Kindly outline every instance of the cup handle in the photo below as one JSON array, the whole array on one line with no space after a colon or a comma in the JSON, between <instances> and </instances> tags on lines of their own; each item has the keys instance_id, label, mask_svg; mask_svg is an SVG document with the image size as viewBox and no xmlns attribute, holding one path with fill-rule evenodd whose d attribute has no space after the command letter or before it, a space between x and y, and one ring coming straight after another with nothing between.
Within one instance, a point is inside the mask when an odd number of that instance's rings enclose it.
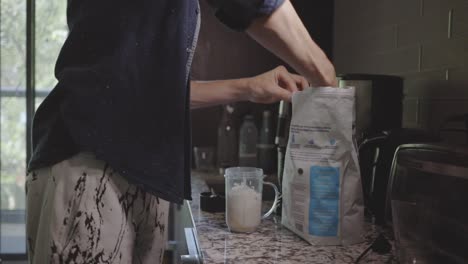
<instances>
[{"instance_id":1,"label":"cup handle","mask_svg":"<svg viewBox=\"0 0 468 264\"><path fill-rule=\"evenodd\" d=\"M276 208L278 204L279 197L279 193L278 189L276 185L270 182L263 182L264 185L268 185L272 187L274 189L275 195L274 201L272 206L268 212L263 215L262 219L264 219L268 217L273 213Z\"/></svg>"}]
</instances>

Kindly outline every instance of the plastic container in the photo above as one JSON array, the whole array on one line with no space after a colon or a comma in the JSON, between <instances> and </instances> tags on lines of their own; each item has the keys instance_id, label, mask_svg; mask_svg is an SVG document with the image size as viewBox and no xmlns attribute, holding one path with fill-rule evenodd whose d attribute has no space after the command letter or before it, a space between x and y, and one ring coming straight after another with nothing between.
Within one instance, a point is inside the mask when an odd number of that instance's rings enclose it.
<instances>
[{"instance_id":1,"label":"plastic container","mask_svg":"<svg viewBox=\"0 0 468 264\"><path fill-rule=\"evenodd\" d=\"M225 175L226 210L226 223L230 231L237 232L245 232L247 233L254 232L260 224L261 220L269 216L273 212L277 205L279 194L277 187L272 183L263 181L263 177L264 177L262 169L247 167L236 167L234 168L228 168ZM261 210L262 208L262 192L264 184L272 187L275 192L275 198L272 207L267 213L262 216Z\"/></svg>"}]
</instances>

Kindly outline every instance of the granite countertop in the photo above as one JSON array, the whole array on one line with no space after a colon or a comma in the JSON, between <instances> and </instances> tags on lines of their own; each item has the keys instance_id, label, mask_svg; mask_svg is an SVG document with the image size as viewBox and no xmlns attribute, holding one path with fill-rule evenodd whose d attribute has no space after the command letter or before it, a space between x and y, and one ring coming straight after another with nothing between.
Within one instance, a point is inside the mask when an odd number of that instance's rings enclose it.
<instances>
[{"instance_id":1,"label":"granite countertop","mask_svg":"<svg viewBox=\"0 0 468 264\"><path fill-rule=\"evenodd\" d=\"M367 222L365 226L365 242L350 246L312 246L284 227L280 223L280 218L276 216L263 220L257 231L250 234L230 233L225 222L224 213L210 213L199 210L199 193L209 190L203 179L203 173L193 171L192 176L192 189L193 199L191 207L197 230L200 244L204 257L204 264L232 263L255 264L279 263L289 264L342 263L354 263L355 259L366 249L382 230ZM371 251L358 263L397 263L392 253L380 255Z\"/></svg>"}]
</instances>

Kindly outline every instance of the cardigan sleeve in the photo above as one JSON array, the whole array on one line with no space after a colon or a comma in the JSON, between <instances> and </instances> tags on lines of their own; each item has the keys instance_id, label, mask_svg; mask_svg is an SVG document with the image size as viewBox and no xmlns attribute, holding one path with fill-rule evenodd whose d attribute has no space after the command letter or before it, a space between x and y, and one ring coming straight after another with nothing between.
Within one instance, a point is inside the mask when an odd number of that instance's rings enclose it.
<instances>
[{"instance_id":1,"label":"cardigan sleeve","mask_svg":"<svg viewBox=\"0 0 468 264\"><path fill-rule=\"evenodd\" d=\"M215 14L218 19L223 23L234 30L241 31L246 30L253 20L261 16L268 15L274 12L285 0L208 0L208 2L215 10Z\"/></svg>"}]
</instances>

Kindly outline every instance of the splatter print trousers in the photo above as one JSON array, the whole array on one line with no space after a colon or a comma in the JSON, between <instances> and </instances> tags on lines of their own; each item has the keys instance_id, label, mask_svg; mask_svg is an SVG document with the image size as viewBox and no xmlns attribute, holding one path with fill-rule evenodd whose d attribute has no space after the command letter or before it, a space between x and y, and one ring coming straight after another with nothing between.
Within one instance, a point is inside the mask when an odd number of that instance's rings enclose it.
<instances>
[{"instance_id":1,"label":"splatter print trousers","mask_svg":"<svg viewBox=\"0 0 468 264\"><path fill-rule=\"evenodd\" d=\"M166 230L168 215L169 203L145 192L137 186L128 183L124 178L107 166L104 162L96 160L92 154L82 153L49 167L29 173L26 182L27 204L27 240L29 261L33 264L60 263L88 264L107 263L117 264L140 263L161 263L166 243Z\"/></svg>"}]
</instances>

